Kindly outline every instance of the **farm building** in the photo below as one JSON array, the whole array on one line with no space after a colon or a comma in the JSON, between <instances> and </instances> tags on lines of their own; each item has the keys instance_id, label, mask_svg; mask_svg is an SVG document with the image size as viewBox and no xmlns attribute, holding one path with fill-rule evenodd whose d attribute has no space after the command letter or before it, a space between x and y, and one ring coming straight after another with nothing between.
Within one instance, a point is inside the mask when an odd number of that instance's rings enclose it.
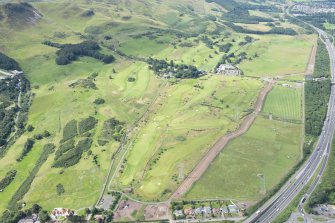
<instances>
[{"instance_id":1,"label":"farm building","mask_svg":"<svg viewBox=\"0 0 335 223\"><path fill-rule=\"evenodd\" d=\"M231 64L222 64L216 69L216 73L219 74L221 74L229 76L237 76L241 75L241 72L239 68L235 66L234 66Z\"/></svg>"}]
</instances>

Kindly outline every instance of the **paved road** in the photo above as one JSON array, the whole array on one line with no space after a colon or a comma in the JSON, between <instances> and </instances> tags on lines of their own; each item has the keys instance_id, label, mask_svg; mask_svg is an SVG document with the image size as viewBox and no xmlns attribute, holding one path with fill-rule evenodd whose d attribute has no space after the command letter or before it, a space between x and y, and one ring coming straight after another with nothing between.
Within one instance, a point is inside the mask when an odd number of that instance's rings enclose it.
<instances>
[{"instance_id":1,"label":"paved road","mask_svg":"<svg viewBox=\"0 0 335 223\"><path fill-rule=\"evenodd\" d=\"M312 177L318 168L319 164L324 160L324 163L319 174L321 176L325 168L330 150L332 139L334 134L335 126L335 86L332 84L330 98L329 100L327 117L325 121L323 129L316 146L309 158L299 170L281 189L276 195L267 202L255 213L243 222L250 223L258 222L261 223L267 223L273 221L292 201L300 192L307 183ZM326 45L331 62L331 68L332 82L335 82L335 50L333 45L329 38L328 34L321 30L315 27L313 27L319 34L321 39L323 40Z\"/></svg>"}]
</instances>

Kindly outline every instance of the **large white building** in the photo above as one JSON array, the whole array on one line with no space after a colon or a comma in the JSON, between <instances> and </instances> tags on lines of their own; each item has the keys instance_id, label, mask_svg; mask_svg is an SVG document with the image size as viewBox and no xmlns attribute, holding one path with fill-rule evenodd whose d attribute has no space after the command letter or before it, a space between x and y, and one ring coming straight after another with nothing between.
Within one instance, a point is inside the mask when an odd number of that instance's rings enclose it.
<instances>
[{"instance_id":1,"label":"large white building","mask_svg":"<svg viewBox=\"0 0 335 223\"><path fill-rule=\"evenodd\" d=\"M231 64L222 64L216 69L216 73L219 74L221 74L229 76L237 76L241 75L241 72L239 68L234 66Z\"/></svg>"}]
</instances>

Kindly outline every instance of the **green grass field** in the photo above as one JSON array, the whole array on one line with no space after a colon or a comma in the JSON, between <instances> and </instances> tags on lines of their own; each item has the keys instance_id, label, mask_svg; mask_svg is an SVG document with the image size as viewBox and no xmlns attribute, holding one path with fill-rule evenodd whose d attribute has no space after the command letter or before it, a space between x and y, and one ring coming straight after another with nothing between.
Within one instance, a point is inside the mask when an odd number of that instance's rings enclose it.
<instances>
[{"instance_id":1,"label":"green grass field","mask_svg":"<svg viewBox=\"0 0 335 223\"><path fill-rule=\"evenodd\" d=\"M161 196L163 192L167 190L171 193L177 186L177 182L173 179L178 172L178 168L183 168L184 174L187 174L218 137L227 132L235 129L241 118L252 106L262 85L260 81L236 78L225 78L221 76L211 76L196 80L186 80L181 82L176 85L168 87L159 101L157 106L152 113L139 132L129 153L125 169L119 180L122 187L136 187L135 191L136 195L145 199L153 199ZM203 86L203 89L196 88L195 85Z\"/></svg>"},{"instance_id":2,"label":"green grass field","mask_svg":"<svg viewBox=\"0 0 335 223\"><path fill-rule=\"evenodd\" d=\"M212 198L232 198L247 201L258 201L263 195L263 182L258 175L263 174L265 181L265 187L267 191L276 185L280 180L300 158L300 151L301 125L266 119L259 117L245 135L231 141L216 159L203 176L192 188L186 196L187 199Z\"/></svg>"},{"instance_id":3,"label":"green grass field","mask_svg":"<svg viewBox=\"0 0 335 223\"><path fill-rule=\"evenodd\" d=\"M240 66L246 76L253 76L257 77L268 76L275 76L288 74L292 74L303 73L307 65L309 59L309 55L312 47L312 42L306 41L305 36L280 36L265 35L261 36L256 36L255 38L260 40L250 45L247 50L251 55L257 53L260 57L255 58L251 61L245 60Z\"/></svg>"},{"instance_id":4,"label":"green grass field","mask_svg":"<svg viewBox=\"0 0 335 223\"><path fill-rule=\"evenodd\" d=\"M302 87L296 88L294 83L288 83L290 86L283 86L279 85L275 86L273 90L269 93L267 97L263 108L263 112L267 114L271 114L275 117L286 120L301 120L302 114L301 108L302 106L301 93Z\"/></svg>"}]
</instances>

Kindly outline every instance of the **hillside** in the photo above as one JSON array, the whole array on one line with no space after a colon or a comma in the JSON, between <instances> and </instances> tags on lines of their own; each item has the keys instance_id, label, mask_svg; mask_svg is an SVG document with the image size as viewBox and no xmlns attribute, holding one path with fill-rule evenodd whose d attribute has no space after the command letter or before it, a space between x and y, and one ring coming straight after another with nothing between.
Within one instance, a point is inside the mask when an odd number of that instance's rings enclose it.
<instances>
[{"instance_id":1,"label":"hillside","mask_svg":"<svg viewBox=\"0 0 335 223\"><path fill-rule=\"evenodd\" d=\"M245 123L247 118L264 99L258 99L270 81L280 79L273 94L290 94L289 101L281 108L276 107L278 96L271 96L265 111L260 111L255 122L246 136L251 135L254 141L252 147L270 153L259 157L259 165L253 165L252 175L256 171L273 176L267 188L272 189L299 160L302 123L301 87L295 81L301 81L316 37L283 18L283 13L271 2L265 6L261 1L191 0L145 0L60 0L56 1L30 1L26 3L2 3L0 7L0 51L9 57L15 59L29 81L32 92L26 121L22 125L22 135L11 144L0 159L0 182L10 182L0 193L0 211L7 219L13 219L19 204L25 203L27 209L39 204L49 212L56 207L69 208L84 216L84 209L94 206L105 209L104 215L109 216L110 212L119 213L115 208L118 201L124 202L125 196L142 201L160 201L169 206L169 199L193 169L221 137L235 132ZM240 182L250 183L252 190L248 190L235 183L249 171L247 165L239 165L245 157L235 154L251 152L239 149L241 145L245 146L244 138L239 137L222 152L224 159L216 160L215 166L225 167L229 174L220 174L210 167L202 180L224 179L227 183L225 188L235 185L236 191L219 191L220 184L214 181L210 192L206 193L203 181L195 182L195 187L183 198L198 199L232 197L252 204L266 195L259 191L258 178L251 175ZM241 71L241 75L234 76L215 73L221 64L231 64ZM136 213L119 217L122 221L142 219L146 206L137 203ZM265 132L278 127L278 133L269 134L274 144L254 133L255 129ZM292 81L292 89L279 88L288 81ZM267 120L270 113L278 112L275 120ZM277 166L267 162L269 157L277 160ZM11 67L2 67L9 71L16 66L14 62ZM286 145L290 150L279 150ZM291 130L284 130L288 124ZM11 214L6 209L15 210Z\"/></svg>"}]
</instances>

